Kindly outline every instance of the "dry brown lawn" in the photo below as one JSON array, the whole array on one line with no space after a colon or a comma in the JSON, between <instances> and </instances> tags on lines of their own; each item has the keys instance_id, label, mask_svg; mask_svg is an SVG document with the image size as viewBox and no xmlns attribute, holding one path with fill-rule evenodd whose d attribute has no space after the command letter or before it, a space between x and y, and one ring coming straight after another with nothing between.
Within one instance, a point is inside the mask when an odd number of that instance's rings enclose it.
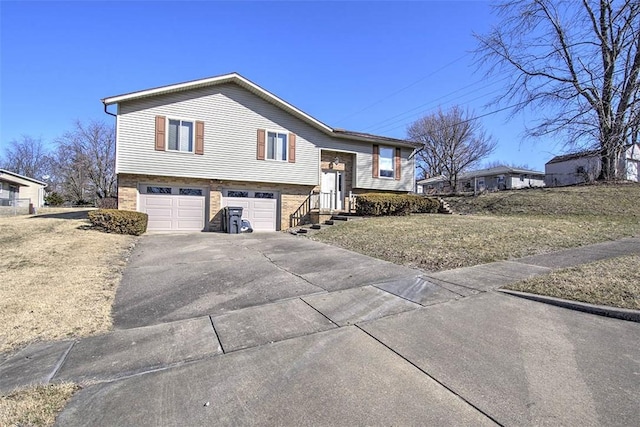
<instances>
[{"instance_id":1,"label":"dry brown lawn","mask_svg":"<svg viewBox=\"0 0 640 427\"><path fill-rule=\"evenodd\" d=\"M537 277L505 287L505 288L519 291L550 296L601 305L640 310L640 254L632 255L614 258L554 272L549 275Z\"/></svg>"},{"instance_id":2,"label":"dry brown lawn","mask_svg":"<svg viewBox=\"0 0 640 427\"><path fill-rule=\"evenodd\" d=\"M34 341L53 340L84 336L107 331L112 327L111 307L126 259L137 238L123 235L107 234L91 229L84 210L43 210L42 215L31 217L24 216L0 218L0 267L2 282L0 289L0 361L12 351ZM6 396L0 396L0 425L15 426L29 425L44 426L53 425L56 416L77 388L74 384L51 384L18 390Z\"/></svg>"},{"instance_id":3,"label":"dry brown lawn","mask_svg":"<svg viewBox=\"0 0 640 427\"><path fill-rule=\"evenodd\" d=\"M39 386L17 391L6 396L0 396L0 425L5 426L50 426L54 424L56 415L64 408L67 401L77 389L77 385L67 383L65 384L51 384L43 386Z\"/></svg>"},{"instance_id":4,"label":"dry brown lawn","mask_svg":"<svg viewBox=\"0 0 640 427\"><path fill-rule=\"evenodd\" d=\"M640 196L640 183L622 183L620 184L601 184L554 188L528 189L512 191L503 191L484 194L477 197L469 196L444 197L456 213L470 214L511 215L523 214L531 215L560 216L564 215L579 216L584 215L588 216L601 215L606 217L617 216L632 216L640 219L640 210L638 203Z\"/></svg>"},{"instance_id":5,"label":"dry brown lawn","mask_svg":"<svg viewBox=\"0 0 640 427\"><path fill-rule=\"evenodd\" d=\"M89 228L86 212L67 213L53 214L30 217L0 217L0 267L2 282L0 289L0 353L20 347L37 340L52 340L89 335L109 330L112 324L111 307L125 259L136 238L129 236L103 233Z\"/></svg>"},{"instance_id":6,"label":"dry brown lawn","mask_svg":"<svg viewBox=\"0 0 640 427\"><path fill-rule=\"evenodd\" d=\"M632 217L520 215L449 215L422 214L398 217L366 218L327 228L314 235L314 239L399 264L419 268L428 272L438 271L550 252L567 248L640 234L640 220Z\"/></svg>"},{"instance_id":7,"label":"dry brown lawn","mask_svg":"<svg viewBox=\"0 0 640 427\"><path fill-rule=\"evenodd\" d=\"M392 262L422 269L431 272L456 268L544 253L630 236L640 236L640 184L599 185L497 192L474 197L450 197L446 199L455 211L466 215L414 215L402 217L369 218L328 228L317 233L312 238ZM542 276L517 285L514 289L599 304L640 309L640 271L639 267L640 255L614 259L558 272L548 276Z\"/></svg>"}]
</instances>

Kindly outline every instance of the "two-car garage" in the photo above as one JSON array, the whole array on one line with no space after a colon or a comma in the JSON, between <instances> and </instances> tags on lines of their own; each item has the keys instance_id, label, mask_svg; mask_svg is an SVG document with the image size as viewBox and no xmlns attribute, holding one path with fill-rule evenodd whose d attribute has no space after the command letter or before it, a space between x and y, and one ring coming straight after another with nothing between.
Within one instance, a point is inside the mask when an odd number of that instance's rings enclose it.
<instances>
[{"instance_id":1,"label":"two-car garage","mask_svg":"<svg viewBox=\"0 0 640 427\"><path fill-rule=\"evenodd\" d=\"M145 185L139 185L139 210L149 215L148 231L202 231L207 229L206 219L209 215L208 208L208 189L184 186L158 185ZM272 191L250 190L237 190L230 189L222 191L221 207L230 206L243 207L243 218L249 221L254 231L276 231L277 227L279 193Z\"/></svg>"}]
</instances>

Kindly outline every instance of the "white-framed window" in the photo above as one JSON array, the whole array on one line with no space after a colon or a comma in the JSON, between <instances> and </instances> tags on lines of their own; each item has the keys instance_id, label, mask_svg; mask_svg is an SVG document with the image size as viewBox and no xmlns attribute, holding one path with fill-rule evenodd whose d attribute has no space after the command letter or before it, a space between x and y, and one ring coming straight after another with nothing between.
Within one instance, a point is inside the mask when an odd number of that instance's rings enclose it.
<instances>
[{"instance_id":1,"label":"white-framed window","mask_svg":"<svg viewBox=\"0 0 640 427\"><path fill-rule=\"evenodd\" d=\"M203 192L202 189L186 188L179 188L179 195L186 196L203 196Z\"/></svg>"},{"instance_id":2,"label":"white-framed window","mask_svg":"<svg viewBox=\"0 0 640 427\"><path fill-rule=\"evenodd\" d=\"M201 188L185 187L181 187L173 186L166 184L142 184L138 186L141 194L173 195L188 196L206 196L206 191Z\"/></svg>"},{"instance_id":3,"label":"white-framed window","mask_svg":"<svg viewBox=\"0 0 640 427\"><path fill-rule=\"evenodd\" d=\"M386 178L394 178L394 153L395 151L393 147L381 146L379 148L379 177Z\"/></svg>"},{"instance_id":4,"label":"white-framed window","mask_svg":"<svg viewBox=\"0 0 640 427\"><path fill-rule=\"evenodd\" d=\"M193 152L194 142L194 122L195 121L169 118L168 121L167 144L167 149L171 151Z\"/></svg>"},{"instance_id":5,"label":"white-framed window","mask_svg":"<svg viewBox=\"0 0 640 427\"><path fill-rule=\"evenodd\" d=\"M281 132L271 131L267 131L266 152L266 158L272 160L287 161L288 138L287 133Z\"/></svg>"},{"instance_id":6,"label":"white-framed window","mask_svg":"<svg viewBox=\"0 0 640 427\"><path fill-rule=\"evenodd\" d=\"M278 195L277 191L261 190L242 190L224 189L223 192L223 197L244 198L274 199L277 199Z\"/></svg>"},{"instance_id":7,"label":"white-framed window","mask_svg":"<svg viewBox=\"0 0 640 427\"><path fill-rule=\"evenodd\" d=\"M146 193L149 194L171 194L172 192L172 188L170 187L156 186L147 186L146 189Z\"/></svg>"}]
</instances>

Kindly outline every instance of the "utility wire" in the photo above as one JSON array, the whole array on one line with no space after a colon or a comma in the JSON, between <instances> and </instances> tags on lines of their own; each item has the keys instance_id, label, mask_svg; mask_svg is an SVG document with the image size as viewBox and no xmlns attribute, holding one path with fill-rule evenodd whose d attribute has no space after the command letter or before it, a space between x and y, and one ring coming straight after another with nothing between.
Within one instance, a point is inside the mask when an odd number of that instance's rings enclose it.
<instances>
[{"instance_id":1,"label":"utility wire","mask_svg":"<svg viewBox=\"0 0 640 427\"><path fill-rule=\"evenodd\" d=\"M406 115L435 102L456 93L473 86L485 80L481 79L474 82L457 90L444 95L431 101L395 115L387 119L380 121L373 125L363 128L364 131L373 132L387 132L398 128L402 126L406 125L406 121L417 114L411 114L408 116L398 120L393 120ZM495 114L510 108L522 105L524 102L520 102L476 117L474 118L486 117L484 116ZM479 90L492 86L494 84L511 78L510 76L506 76L497 80L496 80L489 84L481 87ZM484 94L480 96L467 101L467 103L499 91L499 89ZM451 101L464 98L467 94L452 99ZM614 75L623 73L626 70L617 70ZM553 83L553 81L544 82L544 85ZM401 122L403 123L399 125L390 127L388 127ZM424 112L419 113L423 114Z\"/></svg>"},{"instance_id":2,"label":"utility wire","mask_svg":"<svg viewBox=\"0 0 640 427\"><path fill-rule=\"evenodd\" d=\"M407 115L409 114L410 118L416 110L420 110L429 105L435 104L439 101L447 98L454 94L455 94L471 87L485 80L483 78L463 87L422 104L374 124L363 129L365 131L375 131L379 129L383 129L400 121L404 121L409 117L405 117L399 120L393 120ZM489 84L478 88L475 92L492 86L509 78L504 76L502 79L496 80ZM471 100L472 101L496 92L500 89L498 89L484 94ZM464 94L461 96L449 100L450 102L461 99L469 95L471 92Z\"/></svg>"},{"instance_id":3,"label":"utility wire","mask_svg":"<svg viewBox=\"0 0 640 427\"><path fill-rule=\"evenodd\" d=\"M373 107L402 92L414 86L430 77L439 72L443 70L468 56L470 54L466 54L457 58L425 76L402 88L376 101L361 109L342 118L334 123L339 123L345 121L345 120L361 113L368 110Z\"/></svg>"}]
</instances>

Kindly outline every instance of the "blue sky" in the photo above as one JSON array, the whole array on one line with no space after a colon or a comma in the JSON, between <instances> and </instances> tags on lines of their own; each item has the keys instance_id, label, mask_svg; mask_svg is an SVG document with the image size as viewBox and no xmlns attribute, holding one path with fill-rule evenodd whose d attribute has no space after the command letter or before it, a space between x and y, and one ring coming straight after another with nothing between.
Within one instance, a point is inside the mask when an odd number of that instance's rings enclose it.
<instances>
[{"instance_id":1,"label":"blue sky","mask_svg":"<svg viewBox=\"0 0 640 427\"><path fill-rule=\"evenodd\" d=\"M497 108L484 105L499 93L503 82L498 78L487 79L476 67L471 52L476 46L472 33L486 33L497 20L487 1L359 2L180 2L156 1L17 2L0 0L0 153L11 140L26 134L50 143L72 127L75 119L113 121L104 113L100 99L113 95L232 72L238 73L332 127L405 138L407 126L418 117L455 104L467 106L480 116ZM527 118L522 115L509 119L505 112L481 118L486 130L497 138L500 147L489 160L513 162L544 171L544 163L562 150L560 143L521 140Z\"/></svg>"}]
</instances>

